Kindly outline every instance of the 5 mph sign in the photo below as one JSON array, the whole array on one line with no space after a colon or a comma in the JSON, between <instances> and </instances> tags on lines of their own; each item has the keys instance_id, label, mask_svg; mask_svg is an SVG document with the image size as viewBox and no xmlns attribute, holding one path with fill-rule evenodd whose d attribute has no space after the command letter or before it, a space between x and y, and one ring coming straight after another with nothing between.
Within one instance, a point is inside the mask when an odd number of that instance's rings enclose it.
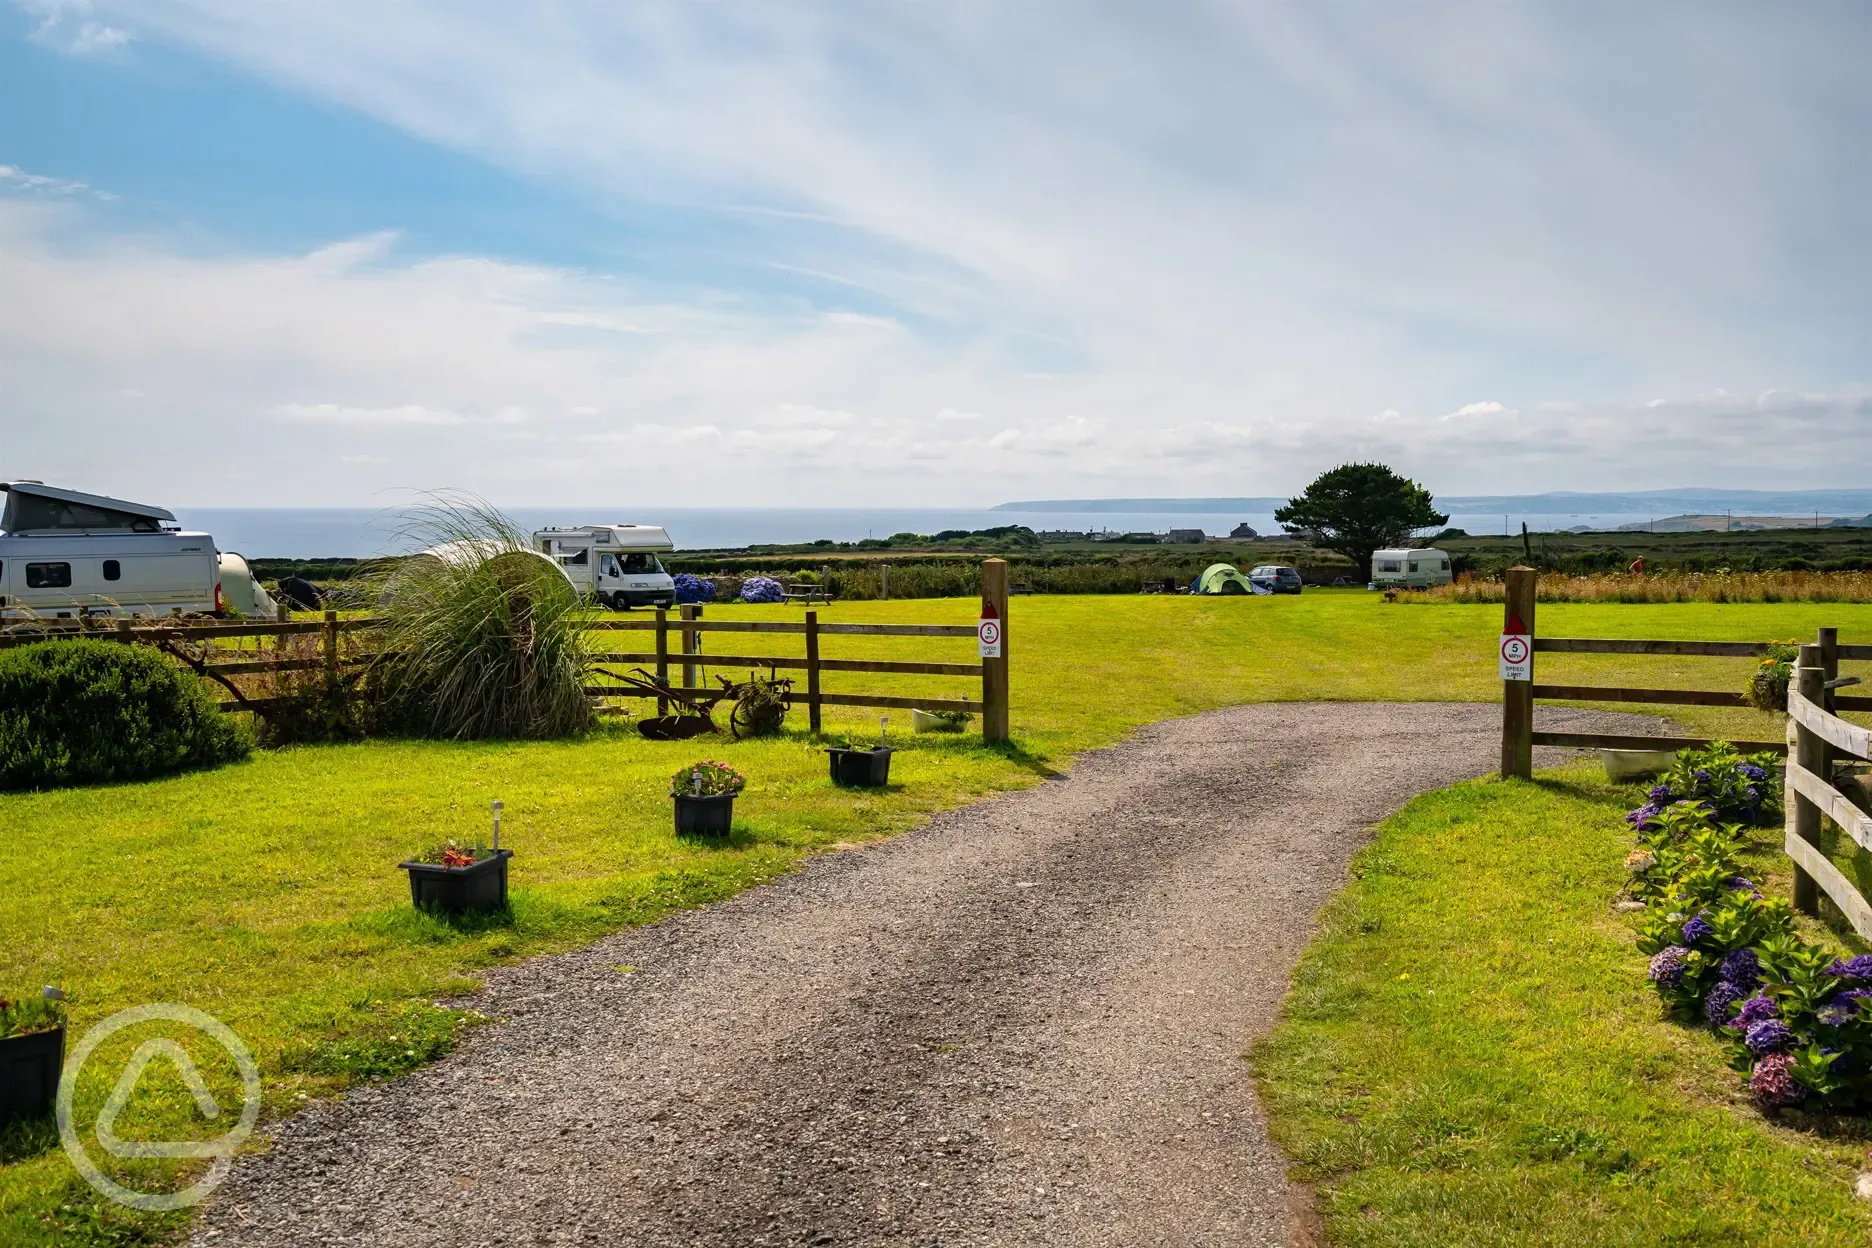
<instances>
[{"instance_id":1,"label":"5 mph sign","mask_svg":"<svg viewBox=\"0 0 1872 1248\"><path fill-rule=\"evenodd\" d=\"M992 605L987 605L978 621L978 642L979 658L999 658L1002 654L1002 624Z\"/></svg>"},{"instance_id":2,"label":"5 mph sign","mask_svg":"<svg viewBox=\"0 0 1872 1248\"><path fill-rule=\"evenodd\" d=\"M1532 680L1532 635L1518 631L1505 631L1500 638L1499 656L1500 660L1500 679L1504 681L1518 681L1527 682Z\"/></svg>"}]
</instances>

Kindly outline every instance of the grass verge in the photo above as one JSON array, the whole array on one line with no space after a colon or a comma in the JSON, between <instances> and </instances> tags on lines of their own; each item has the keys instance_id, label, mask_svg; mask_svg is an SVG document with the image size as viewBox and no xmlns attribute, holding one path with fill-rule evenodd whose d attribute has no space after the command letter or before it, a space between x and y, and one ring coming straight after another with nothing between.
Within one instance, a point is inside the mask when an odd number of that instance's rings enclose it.
<instances>
[{"instance_id":1,"label":"grass verge","mask_svg":"<svg viewBox=\"0 0 1872 1248\"><path fill-rule=\"evenodd\" d=\"M1631 839L1621 820L1641 791L1603 784L1594 768L1576 766L1529 783L1477 781L1421 797L1387 822L1354 861L1352 882L1327 908L1278 1025L1253 1054L1272 1135L1316 1187L1330 1242L1341 1246L1478 1246L1863 1245L1872 1217L1852 1193L1866 1141L1767 1122L1749 1104L1714 1035L1667 1020L1648 984L1629 920L1611 909ZM1757 870L1782 892L1788 880L1769 869L1779 829L1762 830Z\"/></svg>"}]
</instances>

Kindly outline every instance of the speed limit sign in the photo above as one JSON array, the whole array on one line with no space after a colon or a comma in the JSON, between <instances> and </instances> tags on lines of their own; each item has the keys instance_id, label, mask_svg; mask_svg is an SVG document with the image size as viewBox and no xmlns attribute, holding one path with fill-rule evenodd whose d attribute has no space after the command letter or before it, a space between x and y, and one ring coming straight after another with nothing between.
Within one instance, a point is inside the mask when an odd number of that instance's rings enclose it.
<instances>
[{"instance_id":1,"label":"speed limit sign","mask_svg":"<svg viewBox=\"0 0 1872 1248\"><path fill-rule=\"evenodd\" d=\"M978 620L978 642L979 658L1000 658L1002 651L1002 623L989 607Z\"/></svg>"},{"instance_id":2,"label":"speed limit sign","mask_svg":"<svg viewBox=\"0 0 1872 1248\"><path fill-rule=\"evenodd\" d=\"M1500 639L1500 678L1504 681L1532 681L1532 657L1531 635L1522 633L1503 633Z\"/></svg>"}]
</instances>

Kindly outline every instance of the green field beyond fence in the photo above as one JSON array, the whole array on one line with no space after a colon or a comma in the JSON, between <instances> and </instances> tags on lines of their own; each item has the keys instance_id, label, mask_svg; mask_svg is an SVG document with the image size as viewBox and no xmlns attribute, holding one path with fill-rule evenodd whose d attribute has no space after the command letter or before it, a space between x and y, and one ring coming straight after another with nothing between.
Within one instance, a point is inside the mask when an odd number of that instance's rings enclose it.
<instances>
[{"instance_id":1,"label":"green field beyond fence","mask_svg":"<svg viewBox=\"0 0 1872 1248\"><path fill-rule=\"evenodd\" d=\"M908 737L905 712L826 706L826 736L873 740L886 713L897 754L888 791L835 790L798 709L778 739L652 744L617 724L575 741L514 744L384 740L260 753L247 763L140 784L0 796L8 849L0 857L0 995L58 982L74 994L76 1031L125 1006L167 1000L206 1008L248 1039L261 1059L270 1111L283 1112L358 1078L391 1075L445 1052L459 1017L426 1003L466 987L489 964L579 943L775 876L816 852L913 826L931 813L998 791L1028 786L1151 721L1236 703L1290 700L1497 700L1498 605L1410 610L1361 591L1308 592L1300 597L1017 597L1008 622L1013 744L994 748L975 735ZM1543 606L1544 633L1741 640L1810 635L1822 624L1840 627L1842 640L1872 642L1872 607L1845 605ZM0 1244L124 1243L142 1221L100 1206L44 1134L0 1138ZM504 842L513 849L514 921L490 928L454 927L412 913L398 861L420 845L482 829L491 798L506 802ZM679 840L672 834L666 778L695 757L724 758L751 778L726 844ZM1542 679L1578 684L1743 685L1752 661L1559 654L1543 660ZM819 611L825 621L969 625L979 609L972 599L837 604ZM185 1090L158 1083L133 1101L118 1129L181 1132L195 1112ZM1739 708L1685 707L1678 719L1695 732L1749 737L1780 732L1774 717ZM825 672L826 687L952 697L958 681L941 677ZM901 658L902 638L841 636L840 658ZM708 620L798 620L799 607L710 606ZM960 636L918 642L917 658L974 662L974 640ZM803 655L803 635L780 634L767 649ZM109 1089L85 1083L80 1103L95 1108Z\"/></svg>"}]
</instances>

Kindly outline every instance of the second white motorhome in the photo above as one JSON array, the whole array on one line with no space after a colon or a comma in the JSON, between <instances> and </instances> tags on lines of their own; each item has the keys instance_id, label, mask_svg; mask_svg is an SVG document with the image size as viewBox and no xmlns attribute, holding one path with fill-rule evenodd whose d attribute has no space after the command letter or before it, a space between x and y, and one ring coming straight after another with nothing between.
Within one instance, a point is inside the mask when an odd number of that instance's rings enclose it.
<instances>
[{"instance_id":1,"label":"second white motorhome","mask_svg":"<svg viewBox=\"0 0 1872 1248\"><path fill-rule=\"evenodd\" d=\"M532 533L533 547L555 559L582 594L612 609L625 610L635 606L674 606L675 583L656 556L675 549L666 530L659 526L612 524L545 528Z\"/></svg>"},{"instance_id":2,"label":"second white motorhome","mask_svg":"<svg viewBox=\"0 0 1872 1248\"><path fill-rule=\"evenodd\" d=\"M54 618L167 614L177 610L194 615L225 611L220 558L210 534L179 530L172 513L162 508L25 481L0 484L6 503L0 514L0 616Z\"/></svg>"}]
</instances>

